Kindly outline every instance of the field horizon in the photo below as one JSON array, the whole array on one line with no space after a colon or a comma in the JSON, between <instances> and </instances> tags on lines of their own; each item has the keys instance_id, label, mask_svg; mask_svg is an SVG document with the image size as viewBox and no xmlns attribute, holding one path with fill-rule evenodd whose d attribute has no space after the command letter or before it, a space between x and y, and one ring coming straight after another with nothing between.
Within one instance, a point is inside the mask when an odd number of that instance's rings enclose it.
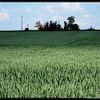
<instances>
[{"instance_id":1,"label":"field horizon","mask_svg":"<svg viewBox=\"0 0 100 100\"><path fill-rule=\"evenodd\" d=\"M49 97L58 98L65 98L70 97L85 98L100 97L100 61L100 31L67 31L51 32L37 31L31 32L33 31L25 32L16 32L12 31L8 32L7 31L3 32L1 30L0 35L0 77L1 75L0 82L0 97L3 98L21 98L21 97L25 98L29 97L33 98L37 97L42 98L42 97L51 98Z\"/></svg>"}]
</instances>

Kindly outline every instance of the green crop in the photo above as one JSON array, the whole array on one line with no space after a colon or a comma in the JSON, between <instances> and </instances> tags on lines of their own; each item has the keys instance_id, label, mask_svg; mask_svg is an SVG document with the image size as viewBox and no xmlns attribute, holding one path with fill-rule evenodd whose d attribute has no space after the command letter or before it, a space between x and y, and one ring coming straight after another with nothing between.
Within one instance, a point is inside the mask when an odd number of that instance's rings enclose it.
<instances>
[{"instance_id":1,"label":"green crop","mask_svg":"<svg viewBox=\"0 0 100 100\"><path fill-rule=\"evenodd\" d=\"M0 97L3 98L23 98L33 98L37 97L40 98L44 97L49 98L58 98L75 97L80 98L84 97L85 98L100 97L100 32L98 31L74 31L76 32L70 31L72 32L0 32Z\"/></svg>"}]
</instances>

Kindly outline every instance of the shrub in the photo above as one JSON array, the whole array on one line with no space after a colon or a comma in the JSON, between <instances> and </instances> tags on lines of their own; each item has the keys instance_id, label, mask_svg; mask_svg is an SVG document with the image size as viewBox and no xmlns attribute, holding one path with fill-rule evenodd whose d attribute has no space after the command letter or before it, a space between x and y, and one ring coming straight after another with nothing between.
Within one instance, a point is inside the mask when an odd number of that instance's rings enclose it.
<instances>
[{"instance_id":1,"label":"shrub","mask_svg":"<svg viewBox=\"0 0 100 100\"><path fill-rule=\"evenodd\" d=\"M25 31L29 31L29 28L25 28Z\"/></svg>"}]
</instances>

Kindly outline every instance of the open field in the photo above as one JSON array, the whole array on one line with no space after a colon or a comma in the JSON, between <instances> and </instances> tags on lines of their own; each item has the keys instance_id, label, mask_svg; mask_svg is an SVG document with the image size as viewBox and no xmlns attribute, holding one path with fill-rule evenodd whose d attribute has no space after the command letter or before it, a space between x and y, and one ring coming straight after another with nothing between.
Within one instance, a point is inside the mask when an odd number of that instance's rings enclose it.
<instances>
[{"instance_id":1,"label":"open field","mask_svg":"<svg viewBox=\"0 0 100 100\"><path fill-rule=\"evenodd\" d=\"M100 31L72 31L70 32L0 32L0 96L1 98L24 97L100 97Z\"/></svg>"}]
</instances>

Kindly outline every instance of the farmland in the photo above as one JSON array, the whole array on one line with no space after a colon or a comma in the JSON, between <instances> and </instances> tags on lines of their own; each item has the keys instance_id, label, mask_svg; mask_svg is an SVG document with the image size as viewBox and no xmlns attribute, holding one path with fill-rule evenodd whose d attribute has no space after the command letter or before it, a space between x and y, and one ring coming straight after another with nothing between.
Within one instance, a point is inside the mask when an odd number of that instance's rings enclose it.
<instances>
[{"instance_id":1,"label":"farmland","mask_svg":"<svg viewBox=\"0 0 100 100\"><path fill-rule=\"evenodd\" d=\"M52 97L56 98L61 97L65 98L68 97L100 97L100 31L75 31L63 32L65 31L59 32L15 32L11 31L13 32L0 32L0 96L1 98L30 97Z\"/></svg>"}]
</instances>

